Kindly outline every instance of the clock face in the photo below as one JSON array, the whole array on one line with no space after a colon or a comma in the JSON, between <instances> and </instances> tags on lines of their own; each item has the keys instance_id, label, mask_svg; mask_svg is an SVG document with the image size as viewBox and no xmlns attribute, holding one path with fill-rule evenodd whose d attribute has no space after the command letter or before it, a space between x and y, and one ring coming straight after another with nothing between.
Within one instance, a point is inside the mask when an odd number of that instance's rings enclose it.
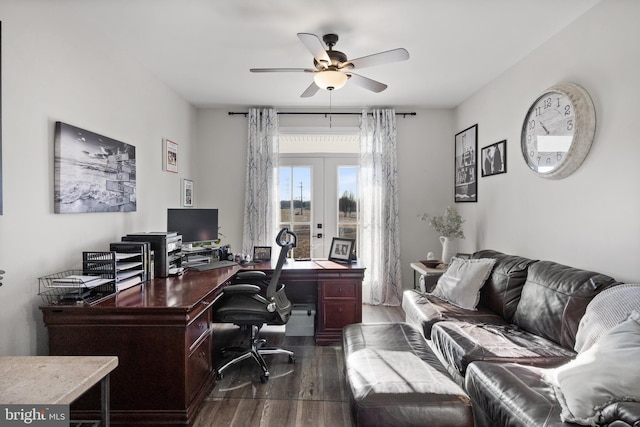
<instances>
[{"instance_id":1,"label":"clock face","mask_svg":"<svg viewBox=\"0 0 640 427\"><path fill-rule=\"evenodd\" d=\"M523 126L521 146L526 163L532 170L541 174L549 173L560 166L565 160L573 142L576 127L574 106L569 98L561 92L550 91L545 93L536 100L530 108Z\"/></svg>"},{"instance_id":2,"label":"clock face","mask_svg":"<svg viewBox=\"0 0 640 427\"><path fill-rule=\"evenodd\" d=\"M596 121L594 104L585 89L574 83L562 83L546 90L534 101L527 113L522 127L521 138L521 147L523 156L529 168L539 176L550 179L560 179L569 176L582 164L589 151L595 136Z\"/></svg>"}]
</instances>

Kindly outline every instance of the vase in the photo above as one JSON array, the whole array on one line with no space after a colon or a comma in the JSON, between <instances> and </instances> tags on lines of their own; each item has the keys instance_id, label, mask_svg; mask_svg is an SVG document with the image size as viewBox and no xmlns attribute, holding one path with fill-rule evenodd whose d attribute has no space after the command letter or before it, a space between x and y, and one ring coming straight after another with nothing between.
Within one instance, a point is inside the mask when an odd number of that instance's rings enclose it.
<instances>
[{"instance_id":1,"label":"vase","mask_svg":"<svg viewBox=\"0 0 640 427\"><path fill-rule=\"evenodd\" d=\"M442 245L442 257L441 259L444 264L449 264L451 259L457 252L457 239L455 238L440 236L440 241Z\"/></svg>"}]
</instances>

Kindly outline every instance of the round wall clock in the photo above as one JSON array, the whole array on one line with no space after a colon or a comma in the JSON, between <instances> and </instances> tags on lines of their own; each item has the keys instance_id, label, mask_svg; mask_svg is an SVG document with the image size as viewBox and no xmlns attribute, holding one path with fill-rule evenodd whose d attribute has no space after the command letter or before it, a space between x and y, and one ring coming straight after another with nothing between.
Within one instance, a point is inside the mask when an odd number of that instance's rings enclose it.
<instances>
[{"instance_id":1,"label":"round wall clock","mask_svg":"<svg viewBox=\"0 0 640 427\"><path fill-rule=\"evenodd\" d=\"M522 127L521 138L521 147L523 156L529 168L541 177L552 179L559 179L567 177L579 167L587 156L594 138L596 125L595 109L592 100L585 89L575 83L564 83L552 87L544 91L532 104L527 113Z\"/></svg>"}]
</instances>

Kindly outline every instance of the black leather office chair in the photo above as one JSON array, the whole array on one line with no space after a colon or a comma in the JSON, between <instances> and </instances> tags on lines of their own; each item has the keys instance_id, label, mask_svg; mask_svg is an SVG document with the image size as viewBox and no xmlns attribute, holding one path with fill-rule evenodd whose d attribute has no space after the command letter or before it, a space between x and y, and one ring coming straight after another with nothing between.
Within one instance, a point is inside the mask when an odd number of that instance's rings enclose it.
<instances>
[{"instance_id":1,"label":"black leather office chair","mask_svg":"<svg viewBox=\"0 0 640 427\"><path fill-rule=\"evenodd\" d=\"M289 356L289 362L293 363L295 359L294 353L285 349L264 347L265 340L258 338L258 334L263 324L276 325L285 325L291 315L292 305L285 295L285 285L279 282L282 268L290 249L296 247L297 236L285 227L279 233L276 238L276 242L281 248L277 264L266 290L255 284L234 282L223 289L223 294L215 302L213 308L213 318L215 322L236 324L244 330L250 327L250 340L249 347L240 354L217 369L217 378L222 378L224 371L231 366L250 357L254 359L263 370L263 374L260 378L264 384L269 378L269 371L263 355L280 354L285 354ZM246 272L247 281L254 282L262 277L267 277L257 272ZM238 273L242 279L242 273Z\"/></svg>"}]
</instances>

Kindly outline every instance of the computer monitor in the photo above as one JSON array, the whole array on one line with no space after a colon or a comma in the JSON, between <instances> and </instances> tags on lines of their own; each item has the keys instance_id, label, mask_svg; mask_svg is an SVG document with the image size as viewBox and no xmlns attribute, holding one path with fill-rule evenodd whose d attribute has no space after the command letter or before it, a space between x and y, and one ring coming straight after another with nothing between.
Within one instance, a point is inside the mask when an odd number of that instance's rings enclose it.
<instances>
[{"instance_id":1,"label":"computer monitor","mask_svg":"<svg viewBox=\"0 0 640 427\"><path fill-rule=\"evenodd\" d=\"M167 231L174 231L181 235L183 244L213 241L218 240L218 209L201 209L187 208L183 209L177 208L171 208L167 210Z\"/></svg>"}]
</instances>

